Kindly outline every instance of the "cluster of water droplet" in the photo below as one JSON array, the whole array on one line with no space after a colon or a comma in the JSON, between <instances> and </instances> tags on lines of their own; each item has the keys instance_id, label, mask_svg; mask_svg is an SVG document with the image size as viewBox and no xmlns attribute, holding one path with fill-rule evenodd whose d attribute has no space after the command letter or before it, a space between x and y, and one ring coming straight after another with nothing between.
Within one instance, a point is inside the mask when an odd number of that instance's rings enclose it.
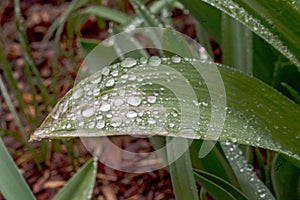
<instances>
[{"instance_id":1,"label":"cluster of water droplet","mask_svg":"<svg viewBox=\"0 0 300 200\"><path fill-rule=\"evenodd\" d=\"M271 193L267 188L260 180L256 175L253 168L247 161L243 156L243 152L239 149L238 145L228 142L222 142L222 147L226 156L230 163L232 168L235 172L238 179L240 178L242 179L238 181L242 181L245 182L245 179L249 182L253 183L250 185L254 188L251 190L245 188L246 191L250 191L255 192L255 198L258 199L274 199L273 195ZM253 194L250 195L253 197Z\"/></svg>"},{"instance_id":2,"label":"cluster of water droplet","mask_svg":"<svg viewBox=\"0 0 300 200\"><path fill-rule=\"evenodd\" d=\"M113 132L126 134L141 134L145 135L154 134L176 134L180 121L180 107L175 96L164 96L168 89L163 86L154 86L151 80L160 79L159 68L160 64L175 64L194 61L194 59L182 58L178 56L174 56L170 58L160 58L156 56L148 58L142 58L138 60L130 58L126 58L120 63L104 68L82 81L71 90L57 105L44 123L43 130L38 130L35 134L36 136L46 134L62 134L62 131L79 130L88 130L91 134L102 135ZM151 74L139 73L131 69L135 68L146 69L150 67L155 72ZM208 101L200 102L195 99L192 104L196 108L200 106L207 107ZM169 83L177 77L165 71L164 75ZM200 122L195 122L194 130L199 130ZM73 134L67 132L64 134ZM145 87L149 88L144 90Z\"/></svg>"}]
</instances>

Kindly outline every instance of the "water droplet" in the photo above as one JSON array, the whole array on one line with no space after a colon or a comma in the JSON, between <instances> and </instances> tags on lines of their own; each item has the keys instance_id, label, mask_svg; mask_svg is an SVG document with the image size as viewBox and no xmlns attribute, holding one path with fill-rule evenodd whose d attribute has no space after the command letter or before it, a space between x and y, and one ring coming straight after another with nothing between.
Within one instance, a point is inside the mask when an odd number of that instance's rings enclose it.
<instances>
[{"instance_id":1,"label":"water droplet","mask_svg":"<svg viewBox=\"0 0 300 200\"><path fill-rule=\"evenodd\" d=\"M54 109L54 110L51 115L52 118L54 119L58 119L60 115L60 112L59 111Z\"/></svg>"},{"instance_id":2,"label":"water droplet","mask_svg":"<svg viewBox=\"0 0 300 200\"><path fill-rule=\"evenodd\" d=\"M118 117L113 117L111 120L111 126L115 127L119 127L122 123L122 118Z\"/></svg>"},{"instance_id":3,"label":"water droplet","mask_svg":"<svg viewBox=\"0 0 300 200\"><path fill-rule=\"evenodd\" d=\"M39 128L35 130L34 135L43 135L45 133L45 129L43 128Z\"/></svg>"},{"instance_id":4,"label":"water droplet","mask_svg":"<svg viewBox=\"0 0 300 200\"><path fill-rule=\"evenodd\" d=\"M119 72L118 70L115 70L111 72L111 75L114 77L118 76Z\"/></svg>"},{"instance_id":5,"label":"water droplet","mask_svg":"<svg viewBox=\"0 0 300 200\"><path fill-rule=\"evenodd\" d=\"M102 72L103 75L107 76L109 74L110 70L108 67L104 67L101 72Z\"/></svg>"},{"instance_id":6,"label":"water droplet","mask_svg":"<svg viewBox=\"0 0 300 200\"><path fill-rule=\"evenodd\" d=\"M169 127L172 128L176 125L173 123L169 123Z\"/></svg>"},{"instance_id":7,"label":"water droplet","mask_svg":"<svg viewBox=\"0 0 300 200\"><path fill-rule=\"evenodd\" d=\"M201 103L204 107L208 106L208 102L203 102Z\"/></svg>"},{"instance_id":8,"label":"water droplet","mask_svg":"<svg viewBox=\"0 0 300 200\"><path fill-rule=\"evenodd\" d=\"M147 99L148 102L153 104L154 103L156 102L156 96L148 96Z\"/></svg>"},{"instance_id":9,"label":"water droplet","mask_svg":"<svg viewBox=\"0 0 300 200\"><path fill-rule=\"evenodd\" d=\"M129 111L128 113L127 111L126 117L130 118L134 118L137 117L137 113L134 111Z\"/></svg>"},{"instance_id":10,"label":"water droplet","mask_svg":"<svg viewBox=\"0 0 300 200\"><path fill-rule=\"evenodd\" d=\"M115 106L121 106L124 102L124 100L120 98L116 99L113 101Z\"/></svg>"},{"instance_id":11,"label":"water droplet","mask_svg":"<svg viewBox=\"0 0 300 200\"><path fill-rule=\"evenodd\" d=\"M161 63L161 59L157 56L153 56L151 57L150 57L148 62L149 64L150 65L156 67L154 66L159 66Z\"/></svg>"},{"instance_id":12,"label":"water droplet","mask_svg":"<svg viewBox=\"0 0 300 200\"><path fill-rule=\"evenodd\" d=\"M93 121L88 124L88 128L91 129L95 127L95 122Z\"/></svg>"},{"instance_id":13,"label":"water droplet","mask_svg":"<svg viewBox=\"0 0 300 200\"><path fill-rule=\"evenodd\" d=\"M90 107L91 108L88 108L82 111L82 113L81 113L83 117L90 117L94 115L94 109Z\"/></svg>"},{"instance_id":14,"label":"water droplet","mask_svg":"<svg viewBox=\"0 0 300 200\"><path fill-rule=\"evenodd\" d=\"M100 88L95 88L93 91L93 95L96 96L98 96L100 93Z\"/></svg>"},{"instance_id":15,"label":"water droplet","mask_svg":"<svg viewBox=\"0 0 300 200\"><path fill-rule=\"evenodd\" d=\"M151 118L147 118L149 119L147 120L149 124L151 124L152 125L156 123L155 119Z\"/></svg>"},{"instance_id":16,"label":"water droplet","mask_svg":"<svg viewBox=\"0 0 300 200\"><path fill-rule=\"evenodd\" d=\"M78 123L78 126L81 128L85 127L84 126L84 122L82 121Z\"/></svg>"},{"instance_id":17,"label":"water droplet","mask_svg":"<svg viewBox=\"0 0 300 200\"><path fill-rule=\"evenodd\" d=\"M147 62L147 58L143 57L140 58L140 63L142 64L146 64Z\"/></svg>"},{"instance_id":18,"label":"water droplet","mask_svg":"<svg viewBox=\"0 0 300 200\"><path fill-rule=\"evenodd\" d=\"M109 103L103 102L100 107L99 110L103 112L106 112L110 110L111 106Z\"/></svg>"},{"instance_id":19,"label":"water droplet","mask_svg":"<svg viewBox=\"0 0 300 200\"><path fill-rule=\"evenodd\" d=\"M101 129L105 126L105 121L101 120L99 120L96 125L96 128Z\"/></svg>"},{"instance_id":20,"label":"water droplet","mask_svg":"<svg viewBox=\"0 0 300 200\"><path fill-rule=\"evenodd\" d=\"M102 81L102 77L100 74L99 77L94 78L96 79L91 80L91 83L96 84L100 83L101 79Z\"/></svg>"},{"instance_id":21,"label":"water droplet","mask_svg":"<svg viewBox=\"0 0 300 200\"><path fill-rule=\"evenodd\" d=\"M73 99L77 99L81 97L83 94L83 92L81 88L76 89L73 93L72 96Z\"/></svg>"},{"instance_id":22,"label":"water droplet","mask_svg":"<svg viewBox=\"0 0 300 200\"><path fill-rule=\"evenodd\" d=\"M106 82L105 86L107 87L111 87L114 86L115 82L115 80L114 79L110 79Z\"/></svg>"},{"instance_id":23,"label":"water droplet","mask_svg":"<svg viewBox=\"0 0 300 200\"><path fill-rule=\"evenodd\" d=\"M141 99L142 98L138 97L132 96L134 97L129 97L127 100L128 104L133 105L131 106L136 106L140 105L141 101Z\"/></svg>"},{"instance_id":24,"label":"water droplet","mask_svg":"<svg viewBox=\"0 0 300 200\"><path fill-rule=\"evenodd\" d=\"M172 62L177 63L179 63L181 61L181 57L177 56L172 56L171 60L172 58Z\"/></svg>"},{"instance_id":25,"label":"water droplet","mask_svg":"<svg viewBox=\"0 0 300 200\"><path fill-rule=\"evenodd\" d=\"M69 123L68 123L66 127L68 129L70 129L72 125Z\"/></svg>"},{"instance_id":26,"label":"water droplet","mask_svg":"<svg viewBox=\"0 0 300 200\"><path fill-rule=\"evenodd\" d=\"M107 100L108 98L108 94L103 94L101 97L102 100Z\"/></svg>"},{"instance_id":27,"label":"water droplet","mask_svg":"<svg viewBox=\"0 0 300 200\"><path fill-rule=\"evenodd\" d=\"M135 59L131 58L126 58L121 62L121 66L125 68L129 68L134 66L138 63L137 62Z\"/></svg>"}]
</instances>

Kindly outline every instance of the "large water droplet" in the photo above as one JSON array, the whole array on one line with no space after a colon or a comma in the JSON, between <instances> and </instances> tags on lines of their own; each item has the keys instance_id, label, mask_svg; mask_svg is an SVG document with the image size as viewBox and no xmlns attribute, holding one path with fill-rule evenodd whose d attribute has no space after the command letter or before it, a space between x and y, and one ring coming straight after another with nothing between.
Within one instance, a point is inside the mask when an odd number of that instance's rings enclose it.
<instances>
[{"instance_id":1,"label":"large water droplet","mask_svg":"<svg viewBox=\"0 0 300 200\"><path fill-rule=\"evenodd\" d=\"M181 61L181 57L174 55L176 56L172 56L172 59L171 57L172 62L177 63L179 63Z\"/></svg>"},{"instance_id":2,"label":"large water droplet","mask_svg":"<svg viewBox=\"0 0 300 200\"><path fill-rule=\"evenodd\" d=\"M144 65L145 64L147 63L147 58L143 57L140 58L140 63Z\"/></svg>"},{"instance_id":3,"label":"large water droplet","mask_svg":"<svg viewBox=\"0 0 300 200\"><path fill-rule=\"evenodd\" d=\"M106 112L110 110L111 106L109 103L103 102L100 107L99 110L103 112Z\"/></svg>"},{"instance_id":4,"label":"large water droplet","mask_svg":"<svg viewBox=\"0 0 300 200\"><path fill-rule=\"evenodd\" d=\"M148 120L147 120L150 125L152 125L156 123L156 120L152 118L148 118Z\"/></svg>"},{"instance_id":5,"label":"large water droplet","mask_svg":"<svg viewBox=\"0 0 300 200\"><path fill-rule=\"evenodd\" d=\"M93 128L95 127L95 122L93 121L88 124L88 128L92 129Z\"/></svg>"},{"instance_id":6,"label":"large water droplet","mask_svg":"<svg viewBox=\"0 0 300 200\"><path fill-rule=\"evenodd\" d=\"M96 79L91 80L91 83L96 84L100 83L101 79L102 81L102 77L100 74L99 77L94 78Z\"/></svg>"},{"instance_id":7,"label":"large water droplet","mask_svg":"<svg viewBox=\"0 0 300 200\"><path fill-rule=\"evenodd\" d=\"M106 82L105 86L107 87L111 87L114 86L115 82L115 80L114 79L110 79Z\"/></svg>"},{"instance_id":8,"label":"large water droplet","mask_svg":"<svg viewBox=\"0 0 300 200\"><path fill-rule=\"evenodd\" d=\"M134 97L129 97L127 100L128 104L133 105L131 106L136 106L140 105L141 101L141 99L142 98L138 97L132 96Z\"/></svg>"},{"instance_id":9,"label":"large water droplet","mask_svg":"<svg viewBox=\"0 0 300 200\"><path fill-rule=\"evenodd\" d=\"M101 72L102 72L103 75L107 76L109 74L110 70L108 67L104 67Z\"/></svg>"},{"instance_id":10,"label":"large water droplet","mask_svg":"<svg viewBox=\"0 0 300 200\"><path fill-rule=\"evenodd\" d=\"M147 99L148 102L153 104L154 103L156 102L156 96L148 96Z\"/></svg>"},{"instance_id":11,"label":"large water droplet","mask_svg":"<svg viewBox=\"0 0 300 200\"><path fill-rule=\"evenodd\" d=\"M148 65L155 66L159 66L161 63L161 59L157 56L154 56L150 57L148 63L150 64Z\"/></svg>"},{"instance_id":12,"label":"large water droplet","mask_svg":"<svg viewBox=\"0 0 300 200\"><path fill-rule=\"evenodd\" d=\"M96 128L101 129L105 126L105 121L103 120L99 120L96 125Z\"/></svg>"},{"instance_id":13,"label":"large water droplet","mask_svg":"<svg viewBox=\"0 0 300 200\"><path fill-rule=\"evenodd\" d=\"M134 66L138 63L137 62L135 59L131 58L126 58L121 62L121 66L125 68L129 68Z\"/></svg>"},{"instance_id":14,"label":"large water droplet","mask_svg":"<svg viewBox=\"0 0 300 200\"><path fill-rule=\"evenodd\" d=\"M120 98L116 99L113 101L115 106L121 106L124 102L124 100Z\"/></svg>"},{"instance_id":15,"label":"large water droplet","mask_svg":"<svg viewBox=\"0 0 300 200\"><path fill-rule=\"evenodd\" d=\"M119 127L122 123L122 118L118 117L113 117L111 120L111 126L115 127Z\"/></svg>"},{"instance_id":16,"label":"large water droplet","mask_svg":"<svg viewBox=\"0 0 300 200\"><path fill-rule=\"evenodd\" d=\"M73 93L72 96L73 99L77 99L81 97L83 94L83 92L81 88L76 89Z\"/></svg>"},{"instance_id":17,"label":"large water droplet","mask_svg":"<svg viewBox=\"0 0 300 200\"><path fill-rule=\"evenodd\" d=\"M82 113L81 113L83 117L90 117L94 115L94 109L90 107L91 108L88 108L82 111Z\"/></svg>"},{"instance_id":18,"label":"large water droplet","mask_svg":"<svg viewBox=\"0 0 300 200\"><path fill-rule=\"evenodd\" d=\"M130 118L134 118L137 117L137 113L134 111L129 111L126 115L126 117Z\"/></svg>"}]
</instances>

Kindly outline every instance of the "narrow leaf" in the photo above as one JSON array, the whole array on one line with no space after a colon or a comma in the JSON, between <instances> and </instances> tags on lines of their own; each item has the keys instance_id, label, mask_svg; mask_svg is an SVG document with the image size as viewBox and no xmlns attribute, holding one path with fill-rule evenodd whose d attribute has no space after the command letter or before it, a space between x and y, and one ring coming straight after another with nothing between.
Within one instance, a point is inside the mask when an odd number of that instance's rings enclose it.
<instances>
[{"instance_id":1,"label":"narrow leaf","mask_svg":"<svg viewBox=\"0 0 300 200\"><path fill-rule=\"evenodd\" d=\"M243 157L242 152L239 148L237 144L229 143L231 142L227 142L222 144L222 147L226 155L229 162L230 162L231 166L234 171L242 189L243 193L250 199L255 199L259 200L262 199L266 199L275 200L274 196L272 194L269 190L267 186L257 177L251 165L247 163L247 160Z\"/></svg>"},{"instance_id":2,"label":"narrow leaf","mask_svg":"<svg viewBox=\"0 0 300 200\"><path fill-rule=\"evenodd\" d=\"M168 159L176 161L172 163L169 166L170 173L172 181L173 189L176 199L181 200L189 199L192 200L197 200L198 198L197 189L195 183L190 157L189 151L187 150L189 145L189 141L187 139L181 138L174 138L172 139L176 141L175 142L169 137L167 137L167 142L170 142L167 149L167 153ZM184 154L180 157L180 152L181 154L182 149L186 150ZM183 174L184 171L184 176Z\"/></svg>"},{"instance_id":3,"label":"narrow leaf","mask_svg":"<svg viewBox=\"0 0 300 200\"><path fill-rule=\"evenodd\" d=\"M0 178L1 176L0 183L0 190L3 195L6 199L14 199L31 200L35 200L35 198L32 193L29 187L22 176L19 172L18 169L2 141L1 137L0 139Z\"/></svg>"},{"instance_id":4,"label":"narrow leaf","mask_svg":"<svg viewBox=\"0 0 300 200\"><path fill-rule=\"evenodd\" d=\"M243 193L226 181L208 172L200 170L194 170L194 174L196 181L208 191L214 198L219 199L232 199L243 200L247 199L247 198Z\"/></svg>"},{"instance_id":5,"label":"narrow leaf","mask_svg":"<svg viewBox=\"0 0 300 200\"><path fill-rule=\"evenodd\" d=\"M80 168L80 170L75 174L59 192L54 198L54 200L63 200L67 199L82 200L86 200L91 199L92 195L93 188L94 186L97 168L97 160L94 158L92 158Z\"/></svg>"}]
</instances>

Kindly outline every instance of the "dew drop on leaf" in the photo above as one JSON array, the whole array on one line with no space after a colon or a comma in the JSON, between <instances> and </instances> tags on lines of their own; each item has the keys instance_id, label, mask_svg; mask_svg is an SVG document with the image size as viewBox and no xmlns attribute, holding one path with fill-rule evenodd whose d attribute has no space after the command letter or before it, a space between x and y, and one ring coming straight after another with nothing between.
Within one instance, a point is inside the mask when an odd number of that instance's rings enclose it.
<instances>
[{"instance_id":1,"label":"dew drop on leaf","mask_svg":"<svg viewBox=\"0 0 300 200\"><path fill-rule=\"evenodd\" d=\"M129 68L134 66L138 63L137 62L135 59L131 58L126 58L121 62L121 66L125 68Z\"/></svg>"},{"instance_id":2,"label":"dew drop on leaf","mask_svg":"<svg viewBox=\"0 0 300 200\"><path fill-rule=\"evenodd\" d=\"M157 56L154 56L150 57L148 62L149 64L150 65L155 67L160 65L161 63L161 59Z\"/></svg>"}]
</instances>

